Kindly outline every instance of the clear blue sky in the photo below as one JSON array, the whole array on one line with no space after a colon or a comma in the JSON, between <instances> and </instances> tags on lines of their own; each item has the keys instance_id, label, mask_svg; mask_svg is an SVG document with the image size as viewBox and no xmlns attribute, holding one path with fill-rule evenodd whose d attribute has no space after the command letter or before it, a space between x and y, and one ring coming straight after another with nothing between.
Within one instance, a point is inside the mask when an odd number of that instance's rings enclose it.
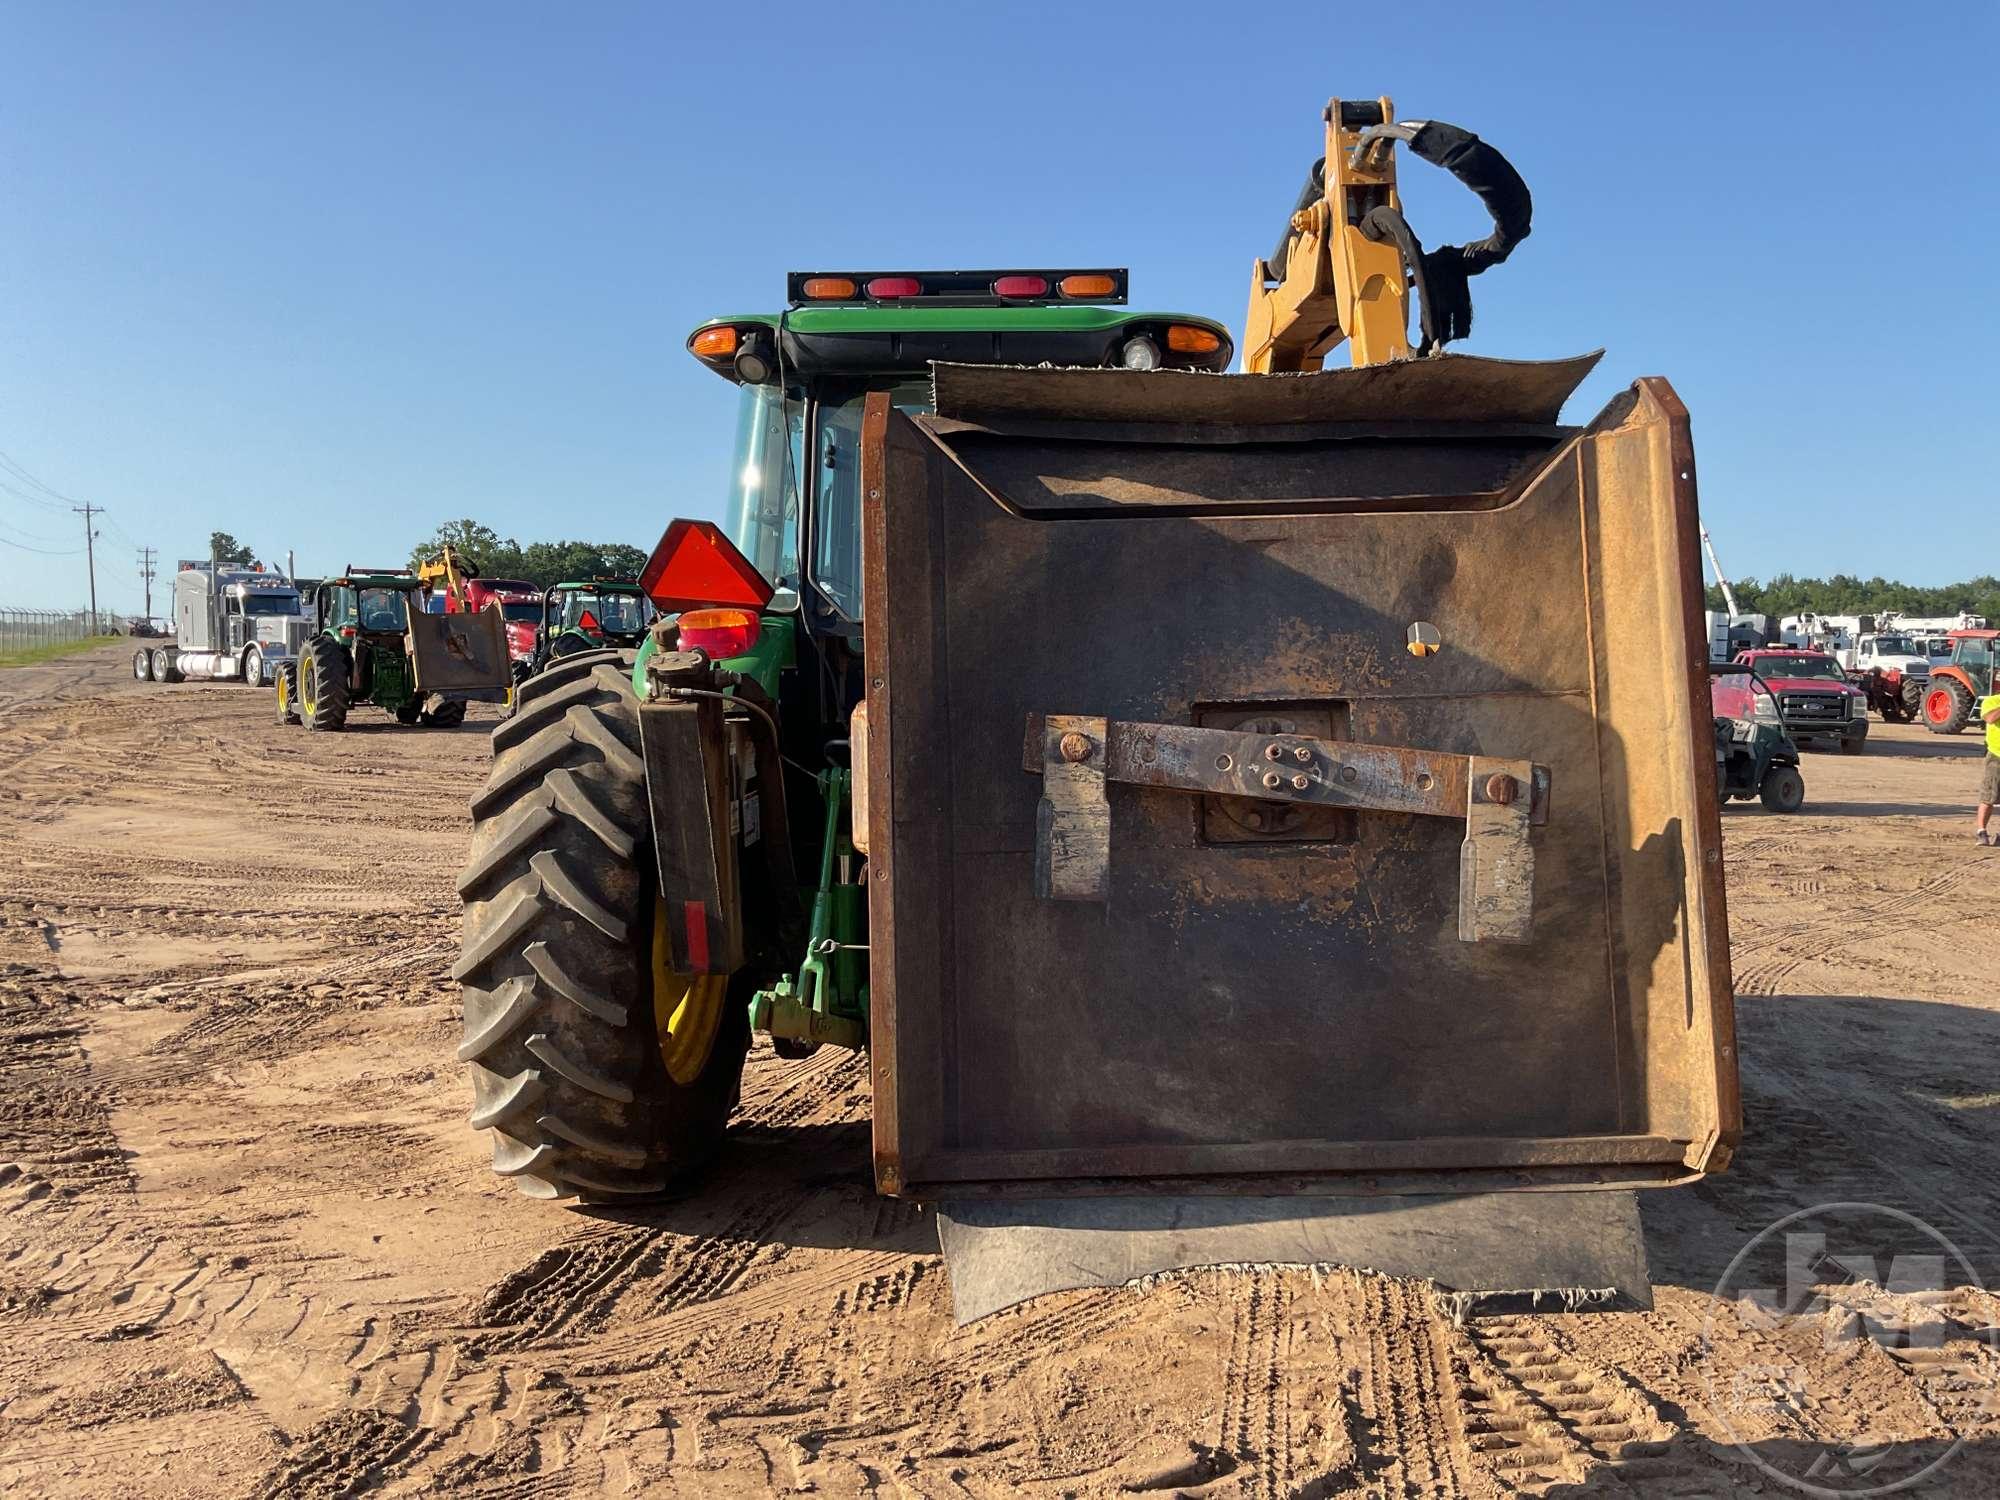
<instances>
[{"instance_id":1,"label":"clear blue sky","mask_svg":"<svg viewBox=\"0 0 2000 1500\"><path fill-rule=\"evenodd\" d=\"M135 546L199 556L216 528L310 571L401 556L438 521L470 513L523 540L560 535L650 544L673 514L716 515L724 489L735 394L684 354L685 335L704 316L778 305L789 268L1070 263L1130 265L1136 302L1211 314L1240 330L1250 259L1267 249L1312 156L1324 98L1392 93L1402 117L1450 119L1501 145L1536 192L1535 232L1510 263L1480 280L1472 351L1527 358L1610 351L1569 412L1580 420L1635 374L1668 374L1693 410L1706 517L1732 574L1850 571L1934 584L2000 568L1994 461L1995 46L2000 6L1952 5L987 6L325 3L128 5L0 0L0 450L62 494L103 505L100 596L136 610ZM79 548L82 523L0 472L0 604L79 604L86 585ZM1410 159L1403 172L1413 223L1429 243L1481 233L1478 205L1435 169Z\"/></svg>"}]
</instances>

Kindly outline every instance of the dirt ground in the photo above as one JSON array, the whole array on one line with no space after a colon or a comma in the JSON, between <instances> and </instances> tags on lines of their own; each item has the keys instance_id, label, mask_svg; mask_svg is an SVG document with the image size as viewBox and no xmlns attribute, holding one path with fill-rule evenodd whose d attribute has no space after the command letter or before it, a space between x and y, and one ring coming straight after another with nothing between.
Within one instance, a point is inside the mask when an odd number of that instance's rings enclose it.
<instances>
[{"instance_id":1,"label":"dirt ground","mask_svg":"<svg viewBox=\"0 0 2000 1500\"><path fill-rule=\"evenodd\" d=\"M1450 1324L1422 1287L1351 1272L1209 1271L1113 1291L1060 1294L958 1329L928 1216L872 1194L867 1173L868 1076L857 1058L751 1056L740 1119L716 1184L691 1202L594 1215L522 1199L493 1177L465 1119L452 962L467 798L484 773L487 725L409 732L370 712L340 737L280 728L267 695L228 685L139 685L116 649L0 675L0 1493L29 1495L668 1494L1095 1495L1128 1491L1258 1496L1788 1493L1718 1423L1698 1352L1718 1276L1751 1236L1799 1206L1857 1199L1907 1211L1950 1235L1974 1270L1877 1317L1937 1319L1933 1345L1892 1354L1870 1339L1730 1331L1751 1365L1804 1370L1806 1395L1771 1406L1752 1435L1801 1450L1864 1441L1904 1468L1965 1442L1919 1493L2000 1494L1992 1300L1970 1283L2000 1285L2000 857L1969 838L1979 742L1878 725L1866 756L1809 755L1807 813L1786 819L1740 804L1724 813L1748 1132L1735 1167L1708 1186L1646 1196L1656 1311Z\"/></svg>"}]
</instances>

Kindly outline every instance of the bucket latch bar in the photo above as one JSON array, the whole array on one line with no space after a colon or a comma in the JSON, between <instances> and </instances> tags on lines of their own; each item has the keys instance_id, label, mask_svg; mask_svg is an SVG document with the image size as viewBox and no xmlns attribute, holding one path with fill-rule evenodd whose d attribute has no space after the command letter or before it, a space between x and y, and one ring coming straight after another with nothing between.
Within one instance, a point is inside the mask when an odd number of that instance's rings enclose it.
<instances>
[{"instance_id":1,"label":"bucket latch bar","mask_svg":"<svg viewBox=\"0 0 2000 1500\"><path fill-rule=\"evenodd\" d=\"M1108 900L1111 822L1107 786L1115 782L1208 795L1453 818L1466 823L1460 858L1458 926L1461 941L1527 942L1532 930L1534 858L1530 829L1548 821L1550 770L1532 761L1394 747L1279 733L1270 734L1053 714L1029 716L1023 767L1045 779L1037 820L1036 890L1044 899L1103 902Z\"/></svg>"}]
</instances>

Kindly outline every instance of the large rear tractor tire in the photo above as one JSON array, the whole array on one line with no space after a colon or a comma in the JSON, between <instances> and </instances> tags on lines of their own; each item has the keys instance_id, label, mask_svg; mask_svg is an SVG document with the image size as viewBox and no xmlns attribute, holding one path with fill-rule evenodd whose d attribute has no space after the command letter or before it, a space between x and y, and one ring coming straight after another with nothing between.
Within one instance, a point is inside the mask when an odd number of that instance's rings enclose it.
<instances>
[{"instance_id":1,"label":"large rear tractor tire","mask_svg":"<svg viewBox=\"0 0 2000 1500\"><path fill-rule=\"evenodd\" d=\"M310 731L337 731L344 728L349 706L346 653L327 636L318 636L307 642L299 663L299 704L302 721Z\"/></svg>"},{"instance_id":2,"label":"large rear tractor tire","mask_svg":"<svg viewBox=\"0 0 2000 1500\"><path fill-rule=\"evenodd\" d=\"M295 725L301 722L299 698L299 685L298 664L294 662L283 662L274 673L274 691L276 702L278 721L281 725Z\"/></svg>"},{"instance_id":3,"label":"large rear tractor tire","mask_svg":"<svg viewBox=\"0 0 2000 1500\"><path fill-rule=\"evenodd\" d=\"M1762 780L1759 793L1763 806L1768 810L1781 813L1795 813L1802 807L1805 795L1803 776L1794 765L1774 765L1768 768Z\"/></svg>"},{"instance_id":4,"label":"large rear tractor tire","mask_svg":"<svg viewBox=\"0 0 2000 1500\"><path fill-rule=\"evenodd\" d=\"M471 852L457 886L465 903L462 955L452 973L464 986L464 1040L458 1052L472 1080L472 1127L493 1130L493 1169L532 1197L627 1201L680 1188L714 1158L735 1101L750 1035L740 986L674 975L664 961L636 703L630 685L632 654L602 650L561 660L520 687L517 714L494 729L494 767L474 802Z\"/></svg>"},{"instance_id":5,"label":"large rear tractor tire","mask_svg":"<svg viewBox=\"0 0 2000 1500\"><path fill-rule=\"evenodd\" d=\"M1962 685L1950 678L1934 679L1923 698L1923 716L1925 724L1932 732L1942 734L1957 734L1963 729L1970 716L1972 705L1971 696Z\"/></svg>"}]
</instances>

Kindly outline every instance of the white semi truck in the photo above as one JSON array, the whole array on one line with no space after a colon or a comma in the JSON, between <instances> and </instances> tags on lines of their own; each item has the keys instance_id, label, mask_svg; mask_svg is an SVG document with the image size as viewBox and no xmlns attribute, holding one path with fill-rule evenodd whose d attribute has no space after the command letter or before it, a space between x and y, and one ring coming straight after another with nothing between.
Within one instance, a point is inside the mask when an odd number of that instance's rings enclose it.
<instances>
[{"instance_id":1,"label":"white semi truck","mask_svg":"<svg viewBox=\"0 0 2000 1500\"><path fill-rule=\"evenodd\" d=\"M173 641L134 652L133 669L137 680L175 683L187 680L234 680L258 687L272 681L281 666L295 660L306 630L298 588L280 574L256 568L235 568L184 560L175 576L173 588Z\"/></svg>"}]
</instances>

